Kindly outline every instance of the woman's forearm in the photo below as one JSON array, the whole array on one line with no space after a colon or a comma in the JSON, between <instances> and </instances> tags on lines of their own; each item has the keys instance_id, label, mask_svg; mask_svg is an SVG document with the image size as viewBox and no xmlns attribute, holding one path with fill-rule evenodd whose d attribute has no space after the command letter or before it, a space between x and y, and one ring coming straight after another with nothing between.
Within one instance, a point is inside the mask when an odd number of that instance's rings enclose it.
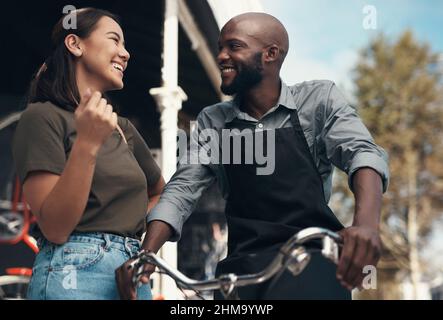
<instances>
[{"instance_id":1,"label":"woman's forearm","mask_svg":"<svg viewBox=\"0 0 443 320\"><path fill-rule=\"evenodd\" d=\"M80 221L85 209L90 191L94 172L98 148L92 146L87 143L77 139L74 144L64 170L56 184L43 203L39 213L39 225L46 237L51 241L57 243L64 243Z\"/></svg>"}]
</instances>

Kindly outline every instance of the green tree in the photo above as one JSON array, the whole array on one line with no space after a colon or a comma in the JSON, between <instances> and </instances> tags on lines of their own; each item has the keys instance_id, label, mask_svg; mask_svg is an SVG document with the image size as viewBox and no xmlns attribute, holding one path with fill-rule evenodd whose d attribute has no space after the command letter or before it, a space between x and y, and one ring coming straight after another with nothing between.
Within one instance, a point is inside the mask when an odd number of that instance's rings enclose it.
<instances>
[{"instance_id":1,"label":"green tree","mask_svg":"<svg viewBox=\"0 0 443 320\"><path fill-rule=\"evenodd\" d=\"M399 298L399 289L394 286L405 280L411 281L415 297L418 283L423 280L427 270L419 254L426 244L428 236L435 220L442 214L443 204L443 115L441 67L438 62L438 55L432 52L428 44L419 43L410 31L405 31L395 43L390 41L381 34L362 51L355 70L356 98L359 113L378 144L386 149L390 158L391 181L383 202L381 234L384 245L384 253L378 269L379 291L364 293L380 299Z\"/></svg>"}]
</instances>

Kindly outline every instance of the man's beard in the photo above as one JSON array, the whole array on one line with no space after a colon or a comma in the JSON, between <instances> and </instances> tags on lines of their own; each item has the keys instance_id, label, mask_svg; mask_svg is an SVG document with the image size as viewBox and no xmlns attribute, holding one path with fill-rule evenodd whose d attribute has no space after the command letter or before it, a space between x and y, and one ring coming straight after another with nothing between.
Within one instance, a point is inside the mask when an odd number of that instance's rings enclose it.
<instances>
[{"instance_id":1,"label":"man's beard","mask_svg":"<svg viewBox=\"0 0 443 320\"><path fill-rule=\"evenodd\" d=\"M241 70L237 69L237 74L232 83L226 86L221 85L221 90L224 94L229 95L242 94L256 85L261 82L262 78L263 78L262 73L263 69L261 59L261 52L257 52L254 56L252 63L248 65L244 64L241 65Z\"/></svg>"}]
</instances>

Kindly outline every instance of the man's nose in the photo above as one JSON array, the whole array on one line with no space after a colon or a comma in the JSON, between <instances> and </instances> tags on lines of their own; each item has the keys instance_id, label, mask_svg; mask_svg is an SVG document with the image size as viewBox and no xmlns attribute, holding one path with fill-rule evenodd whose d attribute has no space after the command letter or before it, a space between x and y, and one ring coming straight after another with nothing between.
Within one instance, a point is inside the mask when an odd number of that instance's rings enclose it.
<instances>
[{"instance_id":1,"label":"man's nose","mask_svg":"<svg viewBox=\"0 0 443 320\"><path fill-rule=\"evenodd\" d=\"M217 60L218 64L220 64L224 61L228 60L230 58L228 54L226 49L220 49L218 54L217 56Z\"/></svg>"}]
</instances>

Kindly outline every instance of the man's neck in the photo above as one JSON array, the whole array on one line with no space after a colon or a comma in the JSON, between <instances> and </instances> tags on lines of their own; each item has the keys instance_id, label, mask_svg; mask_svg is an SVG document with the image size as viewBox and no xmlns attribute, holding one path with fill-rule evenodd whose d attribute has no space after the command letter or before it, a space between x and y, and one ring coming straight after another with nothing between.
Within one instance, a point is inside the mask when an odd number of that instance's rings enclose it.
<instances>
[{"instance_id":1,"label":"man's neck","mask_svg":"<svg viewBox=\"0 0 443 320\"><path fill-rule=\"evenodd\" d=\"M259 85L248 91L244 93L241 97L241 109L248 114L258 120L260 120L264 114L266 114L270 109L276 105L279 99L280 95L281 87L281 82L279 78L278 80L268 81L263 80Z\"/></svg>"}]
</instances>

